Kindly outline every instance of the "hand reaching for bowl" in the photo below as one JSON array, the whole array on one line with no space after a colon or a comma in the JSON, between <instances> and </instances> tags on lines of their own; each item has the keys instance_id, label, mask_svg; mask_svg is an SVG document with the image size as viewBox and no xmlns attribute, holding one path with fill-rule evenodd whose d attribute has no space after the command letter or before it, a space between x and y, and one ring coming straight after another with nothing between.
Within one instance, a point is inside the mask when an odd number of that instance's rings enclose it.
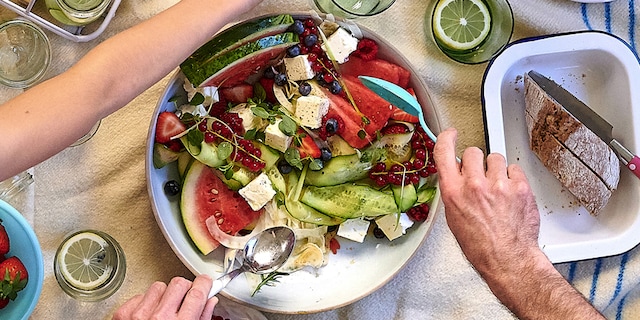
<instances>
[{"instance_id":1,"label":"hand reaching for bowl","mask_svg":"<svg viewBox=\"0 0 640 320\"><path fill-rule=\"evenodd\" d=\"M200 275L195 278L193 282L181 277L176 277L171 280L168 285L162 282L154 282L145 293L134 296L119 308L114 315L113 320L146 319L212 319L214 308L218 301L216 298L207 299L212 283L212 279L206 275Z\"/></svg>"},{"instance_id":2,"label":"hand reaching for bowl","mask_svg":"<svg viewBox=\"0 0 640 320\"><path fill-rule=\"evenodd\" d=\"M605 319L557 271L538 246L540 218L535 199L523 170L517 165L507 165L504 156L492 153L486 157L486 167L483 152L475 146L464 151L461 163L457 162L455 152L457 133L455 129L447 129L438 136L434 151L434 157L439 173L439 181L447 222L466 257L485 280L499 300L520 318L577 319Z\"/></svg>"}]
</instances>

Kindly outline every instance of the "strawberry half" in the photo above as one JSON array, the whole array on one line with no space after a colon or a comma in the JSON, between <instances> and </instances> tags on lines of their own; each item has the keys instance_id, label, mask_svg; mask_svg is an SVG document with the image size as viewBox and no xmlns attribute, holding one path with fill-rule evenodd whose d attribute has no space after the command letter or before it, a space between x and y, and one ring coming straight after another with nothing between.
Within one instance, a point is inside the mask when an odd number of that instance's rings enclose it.
<instances>
[{"instance_id":1,"label":"strawberry half","mask_svg":"<svg viewBox=\"0 0 640 320\"><path fill-rule=\"evenodd\" d=\"M0 283L0 299L6 299L15 300L17 293L26 287L28 280L28 273L25 266L19 258L12 256L0 263L0 275L2 275Z\"/></svg>"},{"instance_id":2,"label":"strawberry half","mask_svg":"<svg viewBox=\"0 0 640 320\"><path fill-rule=\"evenodd\" d=\"M171 112L163 112L159 114L158 119L156 126L156 131L155 136L156 142L164 144L171 141L171 137L175 136L181 133L186 130L186 127L181 121L175 113Z\"/></svg>"},{"instance_id":3,"label":"strawberry half","mask_svg":"<svg viewBox=\"0 0 640 320\"><path fill-rule=\"evenodd\" d=\"M304 134L304 136L301 135L301 145L297 147L300 154L300 158L302 159L310 157L315 159L321 157L321 151L317 144L316 144L311 136Z\"/></svg>"},{"instance_id":4,"label":"strawberry half","mask_svg":"<svg viewBox=\"0 0 640 320\"><path fill-rule=\"evenodd\" d=\"M2 224L2 222L0 219L0 256L3 256L9 252L10 248L10 241L7 233L5 228Z\"/></svg>"}]
</instances>

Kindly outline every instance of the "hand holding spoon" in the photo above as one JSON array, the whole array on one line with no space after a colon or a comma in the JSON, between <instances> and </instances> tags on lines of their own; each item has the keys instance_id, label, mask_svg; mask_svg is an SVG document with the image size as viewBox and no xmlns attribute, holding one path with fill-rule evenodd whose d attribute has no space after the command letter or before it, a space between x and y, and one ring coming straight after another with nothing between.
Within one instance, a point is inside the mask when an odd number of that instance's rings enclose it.
<instances>
[{"instance_id":1,"label":"hand holding spoon","mask_svg":"<svg viewBox=\"0 0 640 320\"><path fill-rule=\"evenodd\" d=\"M283 265L290 255L293 249L295 242L295 234L290 228L279 226L266 229L250 239L244 247L244 257L242 265L238 268L227 273L214 281L209 296L209 299L221 291L230 281L240 274L248 271L257 274L264 274L272 272L276 270Z\"/></svg>"}]
</instances>

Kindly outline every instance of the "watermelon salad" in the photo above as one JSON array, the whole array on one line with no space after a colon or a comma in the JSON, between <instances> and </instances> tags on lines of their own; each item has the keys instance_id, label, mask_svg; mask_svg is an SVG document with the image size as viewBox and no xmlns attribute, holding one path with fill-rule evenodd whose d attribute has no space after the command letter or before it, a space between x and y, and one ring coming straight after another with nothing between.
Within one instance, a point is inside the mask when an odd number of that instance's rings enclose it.
<instances>
[{"instance_id":1,"label":"watermelon salad","mask_svg":"<svg viewBox=\"0 0 640 320\"><path fill-rule=\"evenodd\" d=\"M226 29L200 48L181 64L185 92L172 98L175 110L160 112L156 124L153 160L156 169L176 161L179 179L165 182L165 192L169 198L180 195L180 209L185 228L199 251L205 256L221 246L240 250L252 235L271 226L287 225L296 231L296 246L291 257L279 271L288 273L307 268L320 268L328 263L331 255L338 252L342 241L363 242L365 237L385 238L392 241L411 231L412 225L426 221L436 190L436 168L432 157L433 143L419 126L417 118L391 105L361 84L357 77L363 75L385 79L413 92L410 86L410 72L401 66L378 57L378 45L374 40L355 36L337 23L309 18L296 19L289 14L257 18Z\"/></svg>"}]
</instances>

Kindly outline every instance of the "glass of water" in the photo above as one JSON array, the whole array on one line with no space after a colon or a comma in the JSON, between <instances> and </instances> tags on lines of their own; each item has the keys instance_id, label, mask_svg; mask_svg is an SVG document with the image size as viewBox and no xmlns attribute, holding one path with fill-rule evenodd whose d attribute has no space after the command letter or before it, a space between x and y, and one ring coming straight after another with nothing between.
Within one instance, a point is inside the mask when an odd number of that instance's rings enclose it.
<instances>
[{"instance_id":1,"label":"glass of water","mask_svg":"<svg viewBox=\"0 0 640 320\"><path fill-rule=\"evenodd\" d=\"M126 272L126 264L124 251L115 239L106 233L95 230L81 230L68 235L59 246L54 259L54 273L57 281L63 291L73 298L83 301L93 302L103 300L114 294L120 287L124 280Z\"/></svg>"},{"instance_id":2,"label":"glass of water","mask_svg":"<svg viewBox=\"0 0 640 320\"><path fill-rule=\"evenodd\" d=\"M373 16L383 12L389 8L394 4L395 0L313 0L313 4L314 8L321 12L334 15L340 17L350 19Z\"/></svg>"},{"instance_id":3,"label":"glass of water","mask_svg":"<svg viewBox=\"0 0 640 320\"><path fill-rule=\"evenodd\" d=\"M31 86L42 78L46 72L51 60L51 50L49 40L45 33L36 25L28 21L21 19L15 19L0 24L0 83L15 88L25 88Z\"/></svg>"}]
</instances>

